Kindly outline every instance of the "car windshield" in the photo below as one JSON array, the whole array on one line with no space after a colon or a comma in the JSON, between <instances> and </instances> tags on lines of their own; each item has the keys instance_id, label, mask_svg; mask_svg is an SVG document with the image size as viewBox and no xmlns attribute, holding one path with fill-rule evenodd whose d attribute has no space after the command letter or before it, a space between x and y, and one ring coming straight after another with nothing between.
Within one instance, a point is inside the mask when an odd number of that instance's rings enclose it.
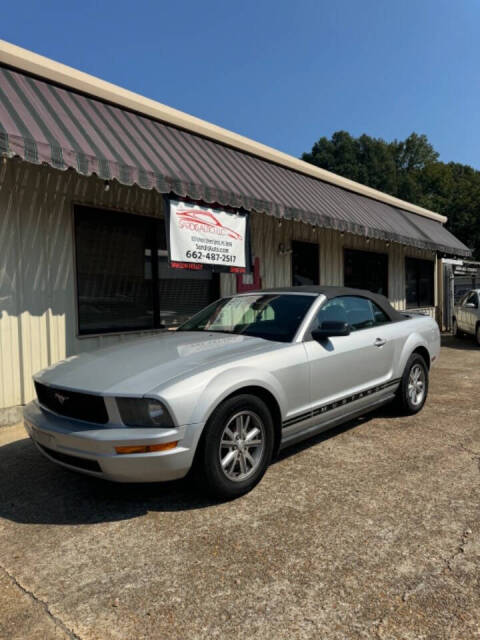
<instances>
[{"instance_id":1,"label":"car windshield","mask_svg":"<svg viewBox=\"0 0 480 640\"><path fill-rule=\"evenodd\" d=\"M178 331L205 331L247 335L275 341L288 342L292 340L308 310L315 299L315 296L296 294L270 294L251 294L221 299L208 306L178 328Z\"/></svg>"}]
</instances>

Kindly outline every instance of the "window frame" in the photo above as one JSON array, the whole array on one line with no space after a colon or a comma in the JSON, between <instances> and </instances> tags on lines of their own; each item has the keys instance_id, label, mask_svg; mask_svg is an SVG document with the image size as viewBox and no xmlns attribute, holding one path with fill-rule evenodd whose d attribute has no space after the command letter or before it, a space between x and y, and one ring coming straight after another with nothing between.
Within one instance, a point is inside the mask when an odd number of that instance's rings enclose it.
<instances>
[{"instance_id":1,"label":"window frame","mask_svg":"<svg viewBox=\"0 0 480 640\"><path fill-rule=\"evenodd\" d=\"M162 254L167 256L169 250L161 248L159 242L158 225L165 224L164 216L147 215L90 204L73 202L71 208L71 221L73 252L73 272L76 339L85 339L100 336L130 334L148 334L166 330L170 327L161 324L161 303L159 289L158 257ZM106 329L80 330L78 251L77 246L77 214L82 211L94 210L112 216L112 225L121 218L132 220L136 220L141 224L151 227L150 241L152 277L151 279L153 323L153 327L124 327L112 329ZM220 273L212 271L212 286L214 293L211 303L220 297Z\"/></svg>"},{"instance_id":2,"label":"window frame","mask_svg":"<svg viewBox=\"0 0 480 640\"><path fill-rule=\"evenodd\" d=\"M435 262L431 260L409 256L406 256L404 264L405 284L405 309L418 309L435 307ZM419 304L420 300L420 274L419 269L420 265L427 265L431 266L431 304ZM417 267L416 274L416 304L409 303L407 297L407 266L409 262L412 263L416 263Z\"/></svg>"},{"instance_id":3,"label":"window frame","mask_svg":"<svg viewBox=\"0 0 480 640\"><path fill-rule=\"evenodd\" d=\"M373 291L367 287L354 287L351 285L347 285L345 280L346 272L346 264L347 254L357 254L359 257L364 256L374 256L381 257L385 265L385 278L383 283L385 290L385 292L381 294L388 298L389 288L390 265L389 254L388 252L375 251L362 249L349 248L348 246L343 248L343 283L345 287L348 287L364 289L378 294L378 291Z\"/></svg>"}]
</instances>

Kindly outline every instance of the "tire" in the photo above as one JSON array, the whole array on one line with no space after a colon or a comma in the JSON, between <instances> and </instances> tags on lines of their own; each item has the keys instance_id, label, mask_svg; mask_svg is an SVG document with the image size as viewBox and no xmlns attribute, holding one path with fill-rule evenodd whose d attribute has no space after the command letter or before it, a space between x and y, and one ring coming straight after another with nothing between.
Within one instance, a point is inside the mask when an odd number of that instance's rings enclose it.
<instances>
[{"instance_id":1,"label":"tire","mask_svg":"<svg viewBox=\"0 0 480 640\"><path fill-rule=\"evenodd\" d=\"M452 329L453 335L458 338L462 338L464 335L464 333L459 329L458 324L456 318L453 318Z\"/></svg>"},{"instance_id":2,"label":"tire","mask_svg":"<svg viewBox=\"0 0 480 640\"><path fill-rule=\"evenodd\" d=\"M413 353L410 357L406 365L402 378L400 386L397 392L397 403L402 414L407 415L412 415L418 413L423 407L428 396L429 376L428 368L423 357L417 353Z\"/></svg>"},{"instance_id":3,"label":"tire","mask_svg":"<svg viewBox=\"0 0 480 640\"><path fill-rule=\"evenodd\" d=\"M272 417L265 403L256 396L244 394L229 398L217 407L206 425L197 462L199 472L209 493L217 498L232 499L249 492L262 478L272 458L274 439L274 430ZM248 442L256 443L249 446Z\"/></svg>"},{"instance_id":4,"label":"tire","mask_svg":"<svg viewBox=\"0 0 480 640\"><path fill-rule=\"evenodd\" d=\"M478 323L476 329L476 333L475 333L477 345L480 347L480 323Z\"/></svg>"}]
</instances>

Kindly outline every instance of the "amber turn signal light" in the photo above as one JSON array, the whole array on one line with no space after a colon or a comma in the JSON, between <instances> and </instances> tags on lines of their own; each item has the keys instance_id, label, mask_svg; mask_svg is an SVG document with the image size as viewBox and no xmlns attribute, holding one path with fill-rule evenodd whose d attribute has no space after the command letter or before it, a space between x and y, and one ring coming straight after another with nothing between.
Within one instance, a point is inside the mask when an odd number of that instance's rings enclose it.
<instances>
[{"instance_id":1,"label":"amber turn signal light","mask_svg":"<svg viewBox=\"0 0 480 640\"><path fill-rule=\"evenodd\" d=\"M175 441L173 442L150 445L142 445L120 446L115 447L116 453L119 454L125 454L146 453L153 452L164 451L172 449L176 447L179 441Z\"/></svg>"}]
</instances>

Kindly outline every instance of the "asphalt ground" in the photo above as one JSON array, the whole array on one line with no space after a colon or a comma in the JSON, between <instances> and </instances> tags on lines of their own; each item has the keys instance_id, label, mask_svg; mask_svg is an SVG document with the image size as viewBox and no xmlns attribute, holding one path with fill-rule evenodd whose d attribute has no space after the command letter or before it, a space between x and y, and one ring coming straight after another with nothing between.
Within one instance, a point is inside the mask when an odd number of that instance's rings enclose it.
<instances>
[{"instance_id":1,"label":"asphalt ground","mask_svg":"<svg viewBox=\"0 0 480 640\"><path fill-rule=\"evenodd\" d=\"M163 485L115 485L71 473L44 460L25 436L21 426L0 429L0 639L176 639L219 638L292 640L298 638L332 639L359 638L406 639L480 639L480 349L471 341L446 338L439 362L432 371L429 399L423 411L415 417L398 417L387 408L283 452L254 491L235 502L216 503L202 496L198 489L185 481Z\"/></svg>"}]
</instances>

